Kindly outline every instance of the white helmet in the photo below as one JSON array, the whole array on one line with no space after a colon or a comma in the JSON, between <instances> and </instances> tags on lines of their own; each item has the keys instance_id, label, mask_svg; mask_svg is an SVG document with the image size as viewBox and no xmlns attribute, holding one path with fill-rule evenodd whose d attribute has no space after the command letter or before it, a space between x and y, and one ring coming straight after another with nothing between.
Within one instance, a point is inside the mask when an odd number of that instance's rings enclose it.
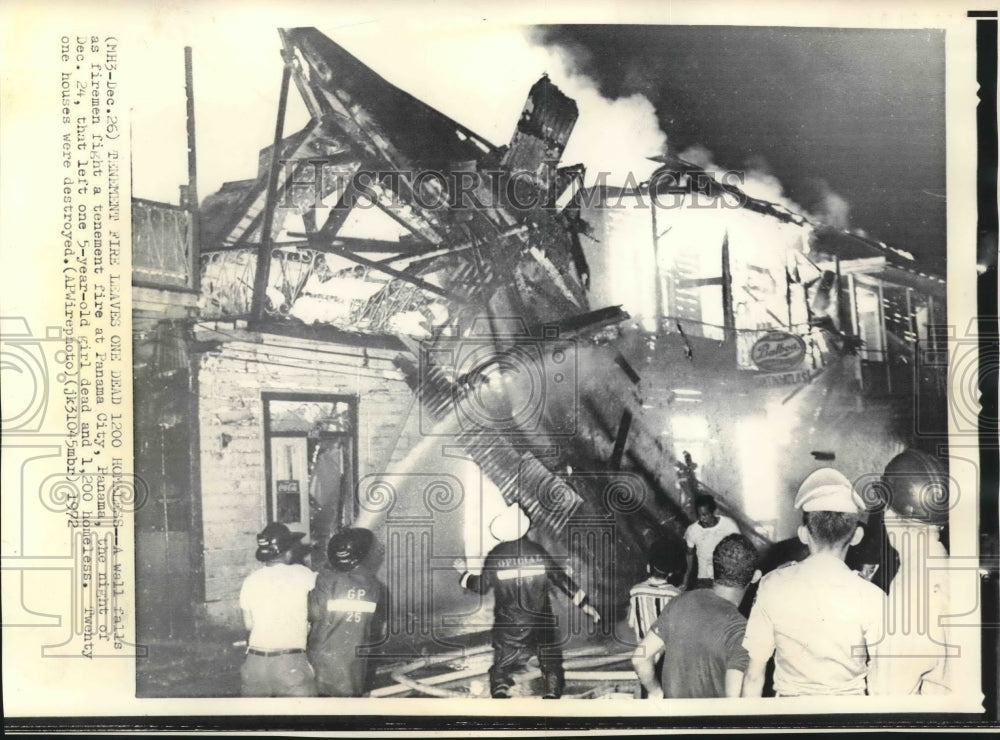
<instances>
[{"instance_id":1,"label":"white helmet","mask_svg":"<svg viewBox=\"0 0 1000 740\"><path fill-rule=\"evenodd\" d=\"M518 504L514 504L495 517L491 522L489 527L491 535L499 542L515 541L526 534L531 524L530 520Z\"/></svg>"}]
</instances>

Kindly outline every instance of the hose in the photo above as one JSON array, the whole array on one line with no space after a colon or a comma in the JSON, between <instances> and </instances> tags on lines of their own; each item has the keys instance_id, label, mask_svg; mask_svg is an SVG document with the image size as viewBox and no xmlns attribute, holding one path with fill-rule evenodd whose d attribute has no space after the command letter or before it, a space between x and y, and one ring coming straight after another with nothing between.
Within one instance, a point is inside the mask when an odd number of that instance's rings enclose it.
<instances>
[{"instance_id":1,"label":"hose","mask_svg":"<svg viewBox=\"0 0 1000 740\"><path fill-rule=\"evenodd\" d=\"M420 680L412 678L407 674L420 668L487 652L492 648L485 648L425 657L392 670L391 677L396 684L371 691L370 697L385 697L411 690L427 695L444 698L468 698L468 692L439 688L438 684L444 684L484 675L488 672L482 668L466 668ZM565 680L608 681L636 680L633 671L585 671L577 669L590 668L621 662L630 658L632 653L623 653L612 655L593 655L602 648L588 647L571 651L568 655L578 656L565 661ZM519 675L519 682L525 682L543 675L539 669L533 669ZM576 696L581 698L595 692L590 690Z\"/></svg>"},{"instance_id":2,"label":"hose","mask_svg":"<svg viewBox=\"0 0 1000 740\"><path fill-rule=\"evenodd\" d=\"M412 662L401 667L388 666L379 668L376 672L380 674L393 672L404 669L408 671L415 670L420 667L433 665L483 654L494 650L489 644L475 647L448 652L430 656L424 656Z\"/></svg>"}]
</instances>

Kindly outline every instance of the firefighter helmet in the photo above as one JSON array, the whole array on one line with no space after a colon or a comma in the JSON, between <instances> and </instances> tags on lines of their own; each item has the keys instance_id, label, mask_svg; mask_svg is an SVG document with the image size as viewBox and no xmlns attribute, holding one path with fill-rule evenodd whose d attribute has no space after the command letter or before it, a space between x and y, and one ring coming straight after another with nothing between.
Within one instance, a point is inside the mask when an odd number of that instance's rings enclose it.
<instances>
[{"instance_id":1,"label":"firefighter helmet","mask_svg":"<svg viewBox=\"0 0 1000 740\"><path fill-rule=\"evenodd\" d=\"M278 557L293 547L306 534L302 532L293 532L284 524L277 522L271 522L256 537L258 546L256 553L257 561L268 562Z\"/></svg>"},{"instance_id":2,"label":"firefighter helmet","mask_svg":"<svg viewBox=\"0 0 1000 740\"><path fill-rule=\"evenodd\" d=\"M937 525L947 524L950 505L948 476L939 460L933 456L919 450L910 448L895 456L886 466L882 480L886 505L902 517Z\"/></svg>"},{"instance_id":3,"label":"firefighter helmet","mask_svg":"<svg viewBox=\"0 0 1000 740\"><path fill-rule=\"evenodd\" d=\"M349 527L341 530L330 538L327 549L328 560L333 569L344 572L352 570L367 557L371 551L375 541L373 531L363 528Z\"/></svg>"},{"instance_id":4,"label":"firefighter helmet","mask_svg":"<svg viewBox=\"0 0 1000 740\"><path fill-rule=\"evenodd\" d=\"M491 522L489 528L491 535L499 542L515 541L525 535L529 530L531 521L518 504L514 504L495 517Z\"/></svg>"}]
</instances>

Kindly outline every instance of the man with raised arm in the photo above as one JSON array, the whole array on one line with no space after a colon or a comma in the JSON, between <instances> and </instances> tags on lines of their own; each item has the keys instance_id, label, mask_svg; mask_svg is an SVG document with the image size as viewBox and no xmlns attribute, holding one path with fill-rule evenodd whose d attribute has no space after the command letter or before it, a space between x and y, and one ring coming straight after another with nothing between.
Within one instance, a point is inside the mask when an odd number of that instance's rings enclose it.
<instances>
[{"instance_id":1,"label":"man with raised arm","mask_svg":"<svg viewBox=\"0 0 1000 740\"><path fill-rule=\"evenodd\" d=\"M555 616L550 601L550 587L555 586L596 623L600 621L600 614L587 600L586 594L554 560L543 547L527 538L530 520L516 504L493 520L489 531L499 542L487 555L480 576L468 572L465 561L457 558L452 565L461 573L460 585L468 590L482 594L492 590L495 598L493 636L494 661L489 671L490 689L492 698L509 698L514 675L524 669L532 655L537 655L544 684L543 698L557 699L562 695L565 682Z\"/></svg>"}]
</instances>

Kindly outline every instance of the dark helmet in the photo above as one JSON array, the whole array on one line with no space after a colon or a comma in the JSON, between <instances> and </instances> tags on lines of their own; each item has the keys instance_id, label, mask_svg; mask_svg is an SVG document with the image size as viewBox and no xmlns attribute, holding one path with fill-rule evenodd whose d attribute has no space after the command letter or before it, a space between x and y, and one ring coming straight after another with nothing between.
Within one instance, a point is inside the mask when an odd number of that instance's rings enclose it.
<instances>
[{"instance_id":1,"label":"dark helmet","mask_svg":"<svg viewBox=\"0 0 1000 740\"><path fill-rule=\"evenodd\" d=\"M882 480L888 507L901 516L910 519L937 525L947 524L950 505L948 476L939 460L933 456L916 449L907 449L892 459L886 466Z\"/></svg>"},{"instance_id":2,"label":"dark helmet","mask_svg":"<svg viewBox=\"0 0 1000 740\"><path fill-rule=\"evenodd\" d=\"M291 532L285 524L275 522L271 522L256 537L258 547L256 553L257 561L266 562L275 559L294 546L306 534L301 532Z\"/></svg>"},{"instance_id":3,"label":"dark helmet","mask_svg":"<svg viewBox=\"0 0 1000 740\"><path fill-rule=\"evenodd\" d=\"M654 542L649 549L648 562L650 569L665 576L683 569L686 564L686 551L684 546L680 541L662 539Z\"/></svg>"},{"instance_id":4,"label":"dark helmet","mask_svg":"<svg viewBox=\"0 0 1000 740\"><path fill-rule=\"evenodd\" d=\"M330 538L327 549L328 560L333 569L344 572L352 570L368 556L375 542L374 534L369 529L349 527L341 530Z\"/></svg>"}]
</instances>

